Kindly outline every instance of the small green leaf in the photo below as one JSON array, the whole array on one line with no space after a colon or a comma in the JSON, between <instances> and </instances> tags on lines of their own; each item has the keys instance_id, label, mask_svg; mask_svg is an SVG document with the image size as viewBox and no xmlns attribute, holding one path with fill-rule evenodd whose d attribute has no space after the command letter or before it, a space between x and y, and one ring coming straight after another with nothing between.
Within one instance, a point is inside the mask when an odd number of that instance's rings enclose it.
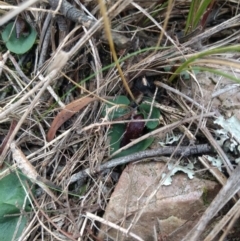
<instances>
[{"instance_id":1,"label":"small green leaf","mask_svg":"<svg viewBox=\"0 0 240 241\"><path fill-rule=\"evenodd\" d=\"M108 118L111 120L118 118L128 113L129 112L129 108L128 107L130 103L129 99L125 96L118 96L113 100L110 101L113 103L112 105L108 103L107 102L106 106L103 111L103 116L106 116L107 112L107 109L114 107L117 103L117 105L123 105L113 109L114 110L110 112Z\"/></svg>"},{"instance_id":2,"label":"small green leaf","mask_svg":"<svg viewBox=\"0 0 240 241\"><path fill-rule=\"evenodd\" d=\"M180 73L181 77L185 80L189 80L190 79L190 75L188 71L190 71L193 73L195 74L193 75L199 74L197 73L201 72L193 67L190 69L189 68L187 72L186 70L184 70Z\"/></svg>"},{"instance_id":3,"label":"small green leaf","mask_svg":"<svg viewBox=\"0 0 240 241\"><path fill-rule=\"evenodd\" d=\"M4 222L0 222L0 225L1 241L3 241L18 240L19 236L20 237L23 230L27 223L27 218L23 216L22 216L19 224L18 226L18 222L20 218L15 216L13 217L6 217L4 220ZM18 229L15 235L15 233L14 233L16 229L16 226ZM14 238L13 236L14 234Z\"/></svg>"},{"instance_id":4,"label":"small green leaf","mask_svg":"<svg viewBox=\"0 0 240 241\"><path fill-rule=\"evenodd\" d=\"M128 98L125 96L117 96L114 100L110 101L113 103L112 105L107 103L105 108L103 111L102 115L105 116L108 114L108 118L112 120L121 117L129 112L129 106L130 102ZM108 134L110 138L111 151L109 152L112 154L116 151L120 149L120 147L121 141L126 130L126 126L123 124L113 124ZM148 138L123 151L114 157L120 157L135 153L136 152L144 150L149 147L152 143L154 139L155 138ZM144 116L146 118L145 114L148 114L150 110L150 105L145 104L141 104L142 108L140 111L145 112ZM159 110L158 109L154 107L150 118L159 118L160 114ZM158 121L151 122L149 121L146 126L150 129L154 129L158 125ZM120 106L109 113L106 112L116 104L122 106Z\"/></svg>"},{"instance_id":5,"label":"small green leaf","mask_svg":"<svg viewBox=\"0 0 240 241\"><path fill-rule=\"evenodd\" d=\"M142 103L139 107L140 112L144 115L144 119L147 119L151 109L151 105L146 103ZM151 114L150 119L159 119L160 115L160 112L158 108L154 107L153 106ZM154 129L159 125L159 121L147 121L146 126L149 129Z\"/></svg>"},{"instance_id":6,"label":"small green leaf","mask_svg":"<svg viewBox=\"0 0 240 241\"><path fill-rule=\"evenodd\" d=\"M195 74L195 75L201 72L197 69L198 68L192 67L190 68L185 69L180 73L181 77L185 80L189 80L190 79L190 75L188 71L193 71L191 72ZM172 66L176 63L174 62L172 63L170 64L172 65L166 66L164 67L164 71L166 72L170 72L172 68ZM181 63L184 63L183 59L182 61L181 59Z\"/></svg>"},{"instance_id":7,"label":"small green leaf","mask_svg":"<svg viewBox=\"0 0 240 241\"><path fill-rule=\"evenodd\" d=\"M120 149L120 143L122 138L125 131L125 125L121 124L116 124L112 126L112 127L109 134L110 138L111 151L109 152L112 154L119 149ZM123 151L115 156L114 157L114 158L121 157L132 154L139 151L142 151L148 148L152 143L154 139L155 138L148 138Z\"/></svg>"},{"instance_id":8,"label":"small green leaf","mask_svg":"<svg viewBox=\"0 0 240 241\"><path fill-rule=\"evenodd\" d=\"M32 47L36 39L37 34L35 30L32 26L29 25L29 34L26 36L20 35L19 39L18 37L17 39L16 34L15 27L13 27L14 23L12 22L5 27L2 33L2 38L5 43L7 48L12 52L18 54L23 54L30 50Z\"/></svg>"},{"instance_id":9,"label":"small green leaf","mask_svg":"<svg viewBox=\"0 0 240 241\"><path fill-rule=\"evenodd\" d=\"M22 184L15 173L12 173L0 180L0 223L1 237L1 241L7 241L12 240L14 232L15 233L14 240L18 240L18 238L21 234L27 222L27 218L22 215L22 210L30 211L29 200L25 200L26 194L23 188ZM23 183L26 181L26 178L20 175ZM16 214L13 216L7 216L7 215ZM15 231L17 227L17 232Z\"/></svg>"}]
</instances>

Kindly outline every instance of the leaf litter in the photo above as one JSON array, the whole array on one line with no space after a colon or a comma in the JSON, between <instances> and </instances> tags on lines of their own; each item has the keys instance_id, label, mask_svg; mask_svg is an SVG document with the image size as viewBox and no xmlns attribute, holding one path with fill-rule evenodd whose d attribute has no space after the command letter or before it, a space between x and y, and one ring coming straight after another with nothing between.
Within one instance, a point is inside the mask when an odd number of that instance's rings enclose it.
<instances>
[{"instance_id":1,"label":"leaf litter","mask_svg":"<svg viewBox=\"0 0 240 241\"><path fill-rule=\"evenodd\" d=\"M44 212L43 224L29 223L29 230L33 230L34 225L43 227L41 235L47 240L63 234L66 230L56 231L51 218L62 215L62 210L66 216L65 227L72 240L76 240L79 236L83 240L96 239L98 229L94 222L106 208L110 197L122 169L111 164L114 169L101 169L109 160L111 149L108 134L115 120L104 120L101 116L106 104L96 100L96 95L107 100L127 93L123 86L127 84L136 99L139 91L133 80L143 76L149 81L143 88L147 98L154 99L153 108L157 108L162 113L155 118L154 128L161 129L161 132L153 131L143 138L156 138L157 146L151 145L152 149L159 148L167 134L181 137L176 144L180 146L209 143L222 159L223 166L231 165L227 171L234 169L234 164L229 161L230 157L216 141L211 133L219 128L214 121L214 111L219 111L225 119L219 122L227 132L226 137L234 139L237 148L239 143L238 134L231 130L238 129L238 125L228 122L229 111L215 104L217 91L221 89L221 81L216 75L229 76L237 82L240 66L236 60L239 46L234 44L239 38L234 33L239 18L233 14L232 7L238 12L237 5L232 2L220 7L216 4L212 3L204 14L204 22L210 15L210 21L205 24L198 35L192 28L194 19L189 18L186 29L189 34L183 37L186 23L185 12L189 12L190 4L175 0L170 11L166 3L154 2L144 10L143 2L117 1L115 6L109 4L107 9L111 23L113 41L116 47L116 52L125 80L124 85L116 66L116 62L112 61L112 54L106 40L109 36L100 32L104 28L101 20L96 20L100 13L98 4L92 1L74 5L64 0L59 9L56 1L51 0L49 7L62 13L64 17L51 19L44 13L48 10L45 5L24 11L26 18L36 24L39 40L25 56L13 55L9 60L1 59L0 113L0 135L2 143L1 150L5 149L1 157L7 166L14 167L13 159L16 158L16 151L20 151L28 162L24 168L26 176L34 175L42 180L48 181L47 188L52 184L62 189L54 191L54 196L39 195L36 200ZM206 89L210 91L207 95L203 87L210 79L206 78L200 83L199 72L209 71L215 74L211 78L215 80ZM49 212L49 203L54 202L54 198L67 205L53 215ZM76 179L69 185L75 174L80 172L86 173L84 180ZM86 93L73 82L75 81L93 94L79 98ZM83 24L86 28L73 28L67 21ZM61 106L56 97L66 106L56 115L55 108ZM11 125L14 119L18 121L18 128L13 131ZM67 58L57 58L59 51L64 51ZM139 142L141 138L134 137L128 145ZM188 61L189 65L181 70L180 66ZM61 73L65 74L74 81L69 82ZM229 171L229 183L235 180ZM230 198L234 196L236 190L231 190ZM195 167L201 171L205 169L200 165ZM129 117L123 124L132 123ZM172 75L175 70L180 70L179 74ZM10 145L15 156L11 157ZM74 14L69 14L72 10L78 18L74 19ZM58 31L50 31L54 25ZM221 49L225 45L229 45L227 50ZM44 226L45 221L49 224L48 229ZM20 5L19 10L23 11L25 7ZM161 20L170 17L164 24ZM153 83L162 82L162 87ZM94 215L85 215L85 210ZM46 86L53 88L50 93ZM14 60L14 68L9 62ZM132 109L136 103L130 102ZM188 122L183 122L185 118L190 118ZM164 147L173 146L170 142ZM198 14L202 11L198 5ZM27 84L22 79L30 80ZM38 212L32 214L40 217ZM3 45L3 53L7 51ZM2 24L7 20L1 19ZM239 111L236 104L234 109ZM209 51L216 48L216 52ZM44 20L39 22L39 17ZM172 93L172 89L178 90ZM231 157L237 159L236 155ZM35 51L39 51L37 56Z\"/></svg>"}]
</instances>

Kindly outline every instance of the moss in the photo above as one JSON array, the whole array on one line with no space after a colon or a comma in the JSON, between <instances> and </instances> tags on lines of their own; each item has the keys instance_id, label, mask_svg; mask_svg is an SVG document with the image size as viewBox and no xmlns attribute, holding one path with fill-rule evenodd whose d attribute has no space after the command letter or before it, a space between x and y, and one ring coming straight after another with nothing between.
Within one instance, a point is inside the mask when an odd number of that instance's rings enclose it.
<instances>
[{"instance_id":1,"label":"moss","mask_svg":"<svg viewBox=\"0 0 240 241\"><path fill-rule=\"evenodd\" d=\"M210 201L209 203L208 195L208 191L207 188L204 187L203 190L202 198L204 205L209 205Z\"/></svg>"}]
</instances>

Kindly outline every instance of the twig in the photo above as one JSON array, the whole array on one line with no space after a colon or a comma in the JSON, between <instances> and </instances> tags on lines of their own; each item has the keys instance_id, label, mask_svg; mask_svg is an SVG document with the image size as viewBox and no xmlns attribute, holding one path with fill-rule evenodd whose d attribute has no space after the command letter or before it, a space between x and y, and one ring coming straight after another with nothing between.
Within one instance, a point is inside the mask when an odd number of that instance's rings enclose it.
<instances>
[{"instance_id":1,"label":"twig","mask_svg":"<svg viewBox=\"0 0 240 241\"><path fill-rule=\"evenodd\" d=\"M72 21L76 22L88 28L90 28L95 22L95 20L91 17L87 16L83 11L79 10L65 0L63 0L59 9L60 9L60 11L64 16ZM49 0L49 2L53 9L55 9L58 7L59 3L59 1L57 0Z\"/></svg>"},{"instance_id":2,"label":"twig","mask_svg":"<svg viewBox=\"0 0 240 241\"><path fill-rule=\"evenodd\" d=\"M175 146L171 147L163 147L158 149L141 151L127 156L113 159L99 166L99 168L93 173L92 174L90 169L91 168L88 168L72 175L69 181L69 183L71 183L75 182L80 179L88 177L89 175L101 172L105 170L106 169L112 168L117 166L140 160L157 156L168 156L175 152L175 155L179 155L186 156L198 154L207 153L213 151L213 150L210 145L206 144L201 144L203 145L187 146L181 146L177 150Z\"/></svg>"},{"instance_id":3,"label":"twig","mask_svg":"<svg viewBox=\"0 0 240 241\"><path fill-rule=\"evenodd\" d=\"M43 65L46 59L46 57L48 53L49 41L50 43L51 29L50 25L52 18L52 14L49 13L46 18L43 25L43 30L41 32L39 47L39 51L41 50L39 59L38 64L38 70Z\"/></svg>"},{"instance_id":4,"label":"twig","mask_svg":"<svg viewBox=\"0 0 240 241\"><path fill-rule=\"evenodd\" d=\"M88 16L81 10L78 9L69 3L65 0L63 0L60 9L60 11L64 16L72 21L82 25L88 29L91 34L91 36L89 36L89 38L98 30L102 27L101 22L102 24L102 18L96 21L94 17ZM118 15L119 11L123 9L123 7L129 4L130 2L129 0L125 0L121 2L120 1L121 4L118 2L111 7L108 11L108 17L111 18ZM112 34L113 40L115 45L121 47L122 47L128 44L130 40L129 40L125 37L126 38L121 38L122 34L118 34L116 35ZM58 6L59 2L58 0L50 0L49 2L53 9L54 9ZM127 40L123 45L121 41L118 40L122 39Z\"/></svg>"}]
</instances>

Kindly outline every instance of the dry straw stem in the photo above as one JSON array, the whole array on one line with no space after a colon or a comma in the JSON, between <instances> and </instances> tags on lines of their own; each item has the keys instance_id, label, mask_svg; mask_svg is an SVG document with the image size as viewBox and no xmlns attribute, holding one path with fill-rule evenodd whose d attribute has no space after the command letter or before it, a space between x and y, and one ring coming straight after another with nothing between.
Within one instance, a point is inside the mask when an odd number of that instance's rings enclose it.
<instances>
[{"instance_id":1,"label":"dry straw stem","mask_svg":"<svg viewBox=\"0 0 240 241\"><path fill-rule=\"evenodd\" d=\"M9 58L13 64L18 74L22 79L25 83L29 84L31 81L23 72L22 70L16 61L14 57L10 54L9 53Z\"/></svg>"},{"instance_id":2,"label":"dry straw stem","mask_svg":"<svg viewBox=\"0 0 240 241\"><path fill-rule=\"evenodd\" d=\"M168 35L166 31L165 32L168 22L169 18L173 4L172 5L172 0L170 0L168 4L167 12L166 16L164 20L164 25L162 28L161 25L144 9L143 9L140 5L133 1L131 4L137 9L140 11L150 19L156 26L161 31L160 34L157 45L156 46L156 50L159 46L163 37L164 34L168 40L181 52L179 48L176 44L174 40ZM155 51L149 56L149 57L153 55L154 55Z\"/></svg>"},{"instance_id":3,"label":"dry straw stem","mask_svg":"<svg viewBox=\"0 0 240 241\"><path fill-rule=\"evenodd\" d=\"M39 8L31 7L27 7L29 8L25 9L25 11L38 12L38 13L40 12L49 13L53 13L53 10ZM12 10L19 9L19 6L5 5L0 5L0 9L7 10Z\"/></svg>"},{"instance_id":4,"label":"dry straw stem","mask_svg":"<svg viewBox=\"0 0 240 241\"><path fill-rule=\"evenodd\" d=\"M6 53L0 56L0 77L2 75L2 71L5 64L7 60L10 53L9 51L9 49Z\"/></svg>"},{"instance_id":5,"label":"dry straw stem","mask_svg":"<svg viewBox=\"0 0 240 241\"><path fill-rule=\"evenodd\" d=\"M8 142L8 140L15 128L17 124L17 121L16 120L12 120L10 127L6 136L3 140L0 146L0 155L2 154L4 149Z\"/></svg>"},{"instance_id":6,"label":"dry straw stem","mask_svg":"<svg viewBox=\"0 0 240 241\"><path fill-rule=\"evenodd\" d=\"M229 234L229 233L231 229L229 226L233 227L232 226L236 221L236 220L240 215L240 198L229 211L214 227L204 240L205 241L209 241L214 240L214 239L221 230L224 230L224 232L222 236L220 237L219 241L224 241L227 234ZM228 227L226 229L225 226L229 223Z\"/></svg>"},{"instance_id":7,"label":"dry straw stem","mask_svg":"<svg viewBox=\"0 0 240 241\"><path fill-rule=\"evenodd\" d=\"M133 101L135 101L135 99L129 86L124 75L118 60L114 45L111 31L111 27L107 13L105 3L103 0L98 0L100 7L101 13L103 17L104 23L104 27L106 35L107 36L111 52L113 56L114 61L116 65L120 75L123 82L123 84L127 92Z\"/></svg>"},{"instance_id":8,"label":"dry straw stem","mask_svg":"<svg viewBox=\"0 0 240 241\"><path fill-rule=\"evenodd\" d=\"M240 189L240 165L238 165L232 172L226 183L211 203L210 205L204 213L197 224L196 225L186 236L182 241L197 241L199 240L199 236L203 233L207 225L210 221L224 206ZM237 208L239 205L239 203L237 203ZM208 240L210 239L205 239Z\"/></svg>"},{"instance_id":9,"label":"dry straw stem","mask_svg":"<svg viewBox=\"0 0 240 241\"><path fill-rule=\"evenodd\" d=\"M165 88L167 90L169 90L178 96L180 96L184 98L191 103L194 104L194 105L202 110L206 110L205 111L207 110L201 105L191 98L187 96L178 90L171 87L161 82L157 81L156 81L153 83L157 86Z\"/></svg>"},{"instance_id":10,"label":"dry straw stem","mask_svg":"<svg viewBox=\"0 0 240 241\"><path fill-rule=\"evenodd\" d=\"M231 174L231 173L233 169L233 167L228 157L222 149L217 142L213 137L208 128L204 127L202 127L201 130L211 144L214 148L215 150L221 158L223 161L224 165L226 168L229 174Z\"/></svg>"},{"instance_id":11,"label":"dry straw stem","mask_svg":"<svg viewBox=\"0 0 240 241\"><path fill-rule=\"evenodd\" d=\"M160 43L157 43L156 48L153 52L144 59L139 62L141 63L137 63L130 68L135 69L141 69L143 70L148 68L148 67L153 61L158 60L158 61L165 56L164 61L168 58L169 58L169 54L174 53L179 55L180 54L182 58L185 58L184 53L185 50L186 52L186 49L181 49L176 43L168 34L165 30L165 28L160 25L148 12L135 2L130 3L136 8L139 10L153 22L160 31L161 33L160 38L159 36L159 41L162 39L162 35L163 33L170 42L171 42L176 49L173 48L173 46L170 50L164 51L159 54L155 54L155 53L158 48L158 44ZM164 23L167 24L167 21Z\"/></svg>"},{"instance_id":12,"label":"dry straw stem","mask_svg":"<svg viewBox=\"0 0 240 241\"><path fill-rule=\"evenodd\" d=\"M40 0L27 0L29 1L25 1L22 3L16 8L12 10L6 14L1 18L0 19L0 26L1 26L10 20L14 17L19 14L26 9L32 5L38 2Z\"/></svg>"},{"instance_id":13,"label":"dry straw stem","mask_svg":"<svg viewBox=\"0 0 240 241\"><path fill-rule=\"evenodd\" d=\"M225 185L225 184L227 180L226 176L217 168L212 166L207 159L207 157L205 156L201 156L203 157L198 157L199 160L205 167L218 181L222 186Z\"/></svg>"},{"instance_id":14,"label":"dry straw stem","mask_svg":"<svg viewBox=\"0 0 240 241\"><path fill-rule=\"evenodd\" d=\"M34 183L38 184L47 194L53 198L53 200L62 206L62 205L53 193L47 186L44 182L44 179L39 176L39 175L31 164L19 148L17 147L15 142L13 141L10 146L12 153L14 161L15 160L18 167L23 173L23 174L27 177Z\"/></svg>"},{"instance_id":15,"label":"dry straw stem","mask_svg":"<svg viewBox=\"0 0 240 241\"><path fill-rule=\"evenodd\" d=\"M225 217L225 218L230 221L229 222L227 226L226 224L226 227L222 235L219 240L220 241L224 241L226 240L226 236L230 233L232 228L233 228L236 223L236 222L240 216L240 211L239 206L240 208L240 202L239 202L234 205L234 206L228 213L231 218ZM218 230L215 227L213 228L216 230ZM232 213L229 212L232 211ZM224 224L224 219L223 222ZM206 241L206 239L204 240Z\"/></svg>"},{"instance_id":16,"label":"dry straw stem","mask_svg":"<svg viewBox=\"0 0 240 241\"><path fill-rule=\"evenodd\" d=\"M82 91L88 93L88 94L93 96L97 99L103 101L101 102L107 103L114 106L122 106L120 105L114 104L114 103L105 99L101 97L94 93L99 91L97 89L95 92L91 92L89 91L85 88L71 79L71 78L62 72L61 73L65 78L71 82L77 87L81 89Z\"/></svg>"},{"instance_id":17,"label":"dry straw stem","mask_svg":"<svg viewBox=\"0 0 240 241\"><path fill-rule=\"evenodd\" d=\"M228 20L227 20L220 24L216 26L206 30L202 33L196 36L195 36L186 42L181 45L183 47L179 47L177 48L171 47L171 49L163 51L152 56L149 56L143 60L136 64L131 67L131 69L135 68L136 69L143 69L150 65L150 64L154 64L156 62L165 62L166 58L172 59L175 55L179 55L179 52L185 58L189 50L185 47L191 46L213 35L214 34L231 27L235 24L238 24L240 19L240 14L239 14L234 17ZM176 57L179 58L179 56Z\"/></svg>"},{"instance_id":18,"label":"dry straw stem","mask_svg":"<svg viewBox=\"0 0 240 241\"><path fill-rule=\"evenodd\" d=\"M53 79L58 75L61 68L65 65L68 60L70 54L59 51L55 60L53 63L55 69L54 69L34 87L22 97L22 98L11 105L9 104L3 108L3 109L0 113L0 120L6 118L7 118L8 114L15 111L25 100L31 96L34 96L36 92L38 93L34 98L30 105L21 118L18 122L16 126L8 140L2 152L2 154L0 158L0 164L1 166L3 162L8 149L10 144L19 130L21 126L29 114L33 109L37 103L44 92L50 84ZM61 57L61 60L57 66L54 65L55 61L56 61L57 61L58 57ZM27 89L30 84L30 83L23 89L25 90ZM20 94L16 95L19 96Z\"/></svg>"},{"instance_id":19,"label":"dry straw stem","mask_svg":"<svg viewBox=\"0 0 240 241\"><path fill-rule=\"evenodd\" d=\"M185 43L181 44L185 47L190 46L198 42L201 42L202 40L207 38L211 36L216 33L228 28L229 28L235 24L238 24L240 19L240 14L239 14L234 17L221 23L222 24L216 25L216 26L206 30L202 33L196 36Z\"/></svg>"},{"instance_id":20,"label":"dry straw stem","mask_svg":"<svg viewBox=\"0 0 240 241\"><path fill-rule=\"evenodd\" d=\"M31 198L34 202L35 206L33 205L32 205L35 212L35 216L33 219L33 220L36 218L38 222L39 227L44 230L48 232L48 234L52 235L55 239L53 240L57 240L61 241L66 239L67 236L68 238L68 240L76 241L76 239L72 237L69 233L62 230L53 220L53 219L48 216L44 211L41 204L41 207L39 204L32 193L30 191ZM32 221L24 231L18 241L26 241L26 237L32 233L30 232L25 231L29 229ZM48 224L48 226L46 226L44 221L42 221L42 215L47 220ZM50 224L54 227L56 231L53 232L49 227L49 223ZM60 233L63 235L63 238L59 237Z\"/></svg>"},{"instance_id":21,"label":"dry straw stem","mask_svg":"<svg viewBox=\"0 0 240 241\"><path fill-rule=\"evenodd\" d=\"M25 112L19 121L16 127L9 138L8 142L6 145L0 158L0 164L2 164L7 151L10 144L19 130L24 121L32 110L47 87L53 79L58 73L58 70L53 70L48 76L41 81L30 91L24 95L21 99L10 106L5 110L3 110L0 114L0 120L5 118L19 106L29 97L33 95L38 91L38 93L33 100L29 107Z\"/></svg>"},{"instance_id":22,"label":"dry straw stem","mask_svg":"<svg viewBox=\"0 0 240 241\"><path fill-rule=\"evenodd\" d=\"M97 221L101 223L103 223L103 224L120 231L120 232L133 238L135 239L133 240L144 241L143 239L132 232L131 232L127 229L125 229L121 227L116 224L104 219L89 212L86 212L86 217L91 220Z\"/></svg>"}]
</instances>

